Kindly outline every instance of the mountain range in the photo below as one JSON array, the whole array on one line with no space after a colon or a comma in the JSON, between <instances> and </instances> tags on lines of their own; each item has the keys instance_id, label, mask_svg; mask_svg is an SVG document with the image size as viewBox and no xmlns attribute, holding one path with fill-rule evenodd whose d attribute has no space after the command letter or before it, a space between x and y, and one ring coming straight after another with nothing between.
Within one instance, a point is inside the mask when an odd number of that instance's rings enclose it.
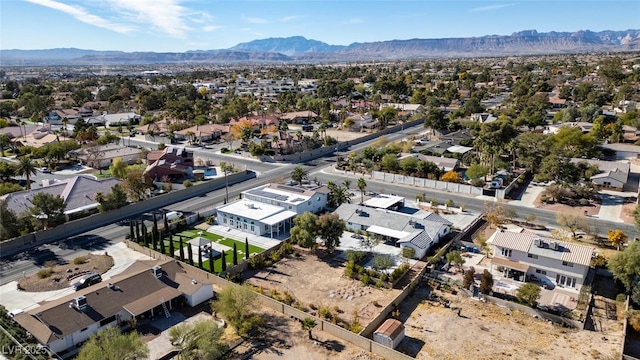
<instances>
[{"instance_id":1,"label":"mountain range","mask_svg":"<svg viewBox=\"0 0 640 360\"><path fill-rule=\"evenodd\" d=\"M489 35L480 37L456 38L395 40L360 43L354 43L347 46L332 45L319 41L297 36L284 38L271 38L242 43L228 49L210 50L193 50L185 52L135 52L87 50L72 48L64 48L41 50L0 50L0 64L4 66L35 65L91 65L124 64L201 63L223 64L240 63L306 63L356 61L373 61L463 57L488 57L495 56L563 54L593 52L619 52L640 50L640 30L634 30L593 32L588 30L573 32L556 32L540 33L535 30L528 30L514 33L510 35Z\"/></svg>"}]
</instances>

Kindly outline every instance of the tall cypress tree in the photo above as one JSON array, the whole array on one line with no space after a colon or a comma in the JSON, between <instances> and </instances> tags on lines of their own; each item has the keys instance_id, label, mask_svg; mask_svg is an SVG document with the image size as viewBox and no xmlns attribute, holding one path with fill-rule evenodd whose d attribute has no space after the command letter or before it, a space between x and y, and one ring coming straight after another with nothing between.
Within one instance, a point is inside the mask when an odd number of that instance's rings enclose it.
<instances>
[{"instance_id":1,"label":"tall cypress tree","mask_svg":"<svg viewBox=\"0 0 640 360\"><path fill-rule=\"evenodd\" d=\"M179 236L179 244L180 260L183 261L184 261L184 252L183 237L181 236Z\"/></svg>"},{"instance_id":2,"label":"tall cypress tree","mask_svg":"<svg viewBox=\"0 0 640 360\"><path fill-rule=\"evenodd\" d=\"M237 252L237 246L235 242L234 241L233 252L233 264L234 266L237 265L238 261Z\"/></svg>"},{"instance_id":3,"label":"tall cypress tree","mask_svg":"<svg viewBox=\"0 0 640 360\"><path fill-rule=\"evenodd\" d=\"M226 256L224 251L223 249L221 256L222 256L221 261L222 259L222 265L221 270L222 272L226 271L227 267L226 260Z\"/></svg>"},{"instance_id":4,"label":"tall cypress tree","mask_svg":"<svg viewBox=\"0 0 640 360\"><path fill-rule=\"evenodd\" d=\"M248 237L246 237L245 240L245 259L248 260L249 258L250 253L249 252L249 248Z\"/></svg>"},{"instance_id":5,"label":"tall cypress tree","mask_svg":"<svg viewBox=\"0 0 640 360\"><path fill-rule=\"evenodd\" d=\"M169 255L173 258L175 257L174 252L175 254L174 244L172 234L169 234L169 250L170 254Z\"/></svg>"},{"instance_id":6,"label":"tall cypress tree","mask_svg":"<svg viewBox=\"0 0 640 360\"><path fill-rule=\"evenodd\" d=\"M171 235L171 233L167 217L165 212L164 217L164 231L165 235Z\"/></svg>"},{"instance_id":7,"label":"tall cypress tree","mask_svg":"<svg viewBox=\"0 0 640 360\"><path fill-rule=\"evenodd\" d=\"M159 233L158 229L157 218L155 213L153 213L153 226L152 231L153 245L153 249L157 251L159 238Z\"/></svg>"},{"instance_id":8,"label":"tall cypress tree","mask_svg":"<svg viewBox=\"0 0 640 360\"><path fill-rule=\"evenodd\" d=\"M210 271L211 273L215 273L215 263L214 252L213 247L210 247L209 250Z\"/></svg>"},{"instance_id":9,"label":"tall cypress tree","mask_svg":"<svg viewBox=\"0 0 640 360\"><path fill-rule=\"evenodd\" d=\"M159 239L160 247L160 252L163 254L165 254L165 248L164 239L162 238Z\"/></svg>"},{"instance_id":10,"label":"tall cypress tree","mask_svg":"<svg viewBox=\"0 0 640 360\"><path fill-rule=\"evenodd\" d=\"M140 230L140 224L136 219L135 224L136 240L138 244L142 243L141 239Z\"/></svg>"},{"instance_id":11,"label":"tall cypress tree","mask_svg":"<svg viewBox=\"0 0 640 360\"><path fill-rule=\"evenodd\" d=\"M132 219L129 219L129 224L130 230L129 239L132 241L136 241L134 230Z\"/></svg>"},{"instance_id":12,"label":"tall cypress tree","mask_svg":"<svg viewBox=\"0 0 640 360\"><path fill-rule=\"evenodd\" d=\"M188 252L188 257L190 265L194 266L193 265L193 256L191 244L188 244L187 248Z\"/></svg>"},{"instance_id":13,"label":"tall cypress tree","mask_svg":"<svg viewBox=\"0 0 640 360\"><path fill-rule=\"evenodd\" d=\"M147 228L145 224L143 222L142 227L142 234L144 241L144 243L145 247L149 247L149 240L147 232Z\"/></svg>"},{"instance_id":14,"label":"tall cypress tree","mask_svg":"<svg viewBox=\"0 0 640 360\"><path fill-rule=\"evenodd\" d=\"M203 263L202 250L199 246L198 249L198 265L200 269L203 269Z\"/></svg>"}]
</instances>

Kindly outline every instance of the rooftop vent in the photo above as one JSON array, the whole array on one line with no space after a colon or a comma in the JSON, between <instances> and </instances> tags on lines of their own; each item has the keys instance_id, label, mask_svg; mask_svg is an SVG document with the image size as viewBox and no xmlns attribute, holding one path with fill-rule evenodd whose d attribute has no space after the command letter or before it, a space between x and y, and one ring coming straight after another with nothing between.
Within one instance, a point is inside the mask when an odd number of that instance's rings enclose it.
<instances>
[{"instance_id":1,"label":"rooftop vent","mask_svg":"<svg viewBox=\"0 0 640 360\"><path fill-rule=\"evenodd\" d=\"M550 249L555 250L559 250L559 243L555 241L551 242L549 244Z\"/></svg>"},{"instance_id":2,"label":"rooftop vent","mask_svg":"<svg viewBox=\"0 0 640 360\"><path fill-rule=\"evenodd\" d=\"M155 266L151 268L152 275L153 274L156 278L160 278L162 275L162 268L159 266Z\"/></svg>"},{"instance_id":3,"label":"rooftop vent","mask_svg":"<svg viewBox=\"0 0 640 360\"><path fill-rule=\"evenodd\" d=\"M198 283L197 280L194 279L190 282L195 285Z\"/></svg>"},{"instance_id":4,"label":"rooftop vent","mask_svg":"<svg viewBox=\"0 0 640 360\"><path fill-rule=\"evenodd\" d=\"M74 299L69 305L70 308L75 308L76 310L83 311L88 307L86 296L79 296L75 298Z\"/></svg>"},{"instance_id":5,"label":"rooftop vent","mask_svg":"<svg viewBox=\"0 0 640 360\"><path fill-rule=\"evenodd\" d=\"M543 240L539 238L535 238L534 241L535 245L540 248L544 247L544 242Z\"/></svg>"}]
</instances>

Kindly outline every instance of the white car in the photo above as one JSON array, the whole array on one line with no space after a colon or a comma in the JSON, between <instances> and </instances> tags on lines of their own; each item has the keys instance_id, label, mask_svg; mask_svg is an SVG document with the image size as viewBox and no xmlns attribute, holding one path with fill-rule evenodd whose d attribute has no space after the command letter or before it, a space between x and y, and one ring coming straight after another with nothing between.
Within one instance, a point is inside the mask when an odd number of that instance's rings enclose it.
<instances>
[{"instance_id":1,"label":"white car","mask_svg":"<svg viewBox=\"0 0 640 360\"><path fill-rule=\"evenodd\" d=\"M39 170L39 171L43 173L51 173L51 170L47 167L41 167L37 169Z\"/></svg>"}]
</instances>

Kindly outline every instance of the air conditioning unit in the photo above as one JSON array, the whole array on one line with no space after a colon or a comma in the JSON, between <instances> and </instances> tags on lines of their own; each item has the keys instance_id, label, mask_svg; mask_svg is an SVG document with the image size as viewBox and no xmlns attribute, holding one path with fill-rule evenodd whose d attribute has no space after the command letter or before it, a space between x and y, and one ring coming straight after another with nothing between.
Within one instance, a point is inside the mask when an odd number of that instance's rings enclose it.
<instances>
[{"instance_id":1,"label":"air conditioning unit","mask_svg":"<svg viewBox=\"0 0 640 360\"><path fill-rule=\"evenodd\" d=\"M559 248L559 243L554 241L555 242L550 242L549 246L552 250L556 250L556 252Z\"/></svg>"},{"instance_id":2,"label":"air conditioning unit","mask_svg":"<svg viewBox=\"0 0 640 360\"><path fill-rule=\"evenodd\" d=\"M535 238L534 241L535 245L540 248L544 247L544 242L543 240L539 238Z\"/></svg>"},{"instance_id":3,"label":"air conditioning unit","mask_svg":"<svg viewBox=\"0 0 640 360\"><path fill-rule=\"evenodd\" d=\"M69 305L70 308L75 308L76 310L83 311L88 307L86 296L79 296L75 298L74 299Z\"/></svg>"},{"instance_id":4,"label":"air conditioning unit","mask_svg":"<svg viewBox=\"0 0 640 360\"><path fill-rule=\"evenodd\" d=\"M162 275L162 268L159 266L155 266L151 268L151 271L156 278L160 278Z\"/></svg>"}]
</instances>

